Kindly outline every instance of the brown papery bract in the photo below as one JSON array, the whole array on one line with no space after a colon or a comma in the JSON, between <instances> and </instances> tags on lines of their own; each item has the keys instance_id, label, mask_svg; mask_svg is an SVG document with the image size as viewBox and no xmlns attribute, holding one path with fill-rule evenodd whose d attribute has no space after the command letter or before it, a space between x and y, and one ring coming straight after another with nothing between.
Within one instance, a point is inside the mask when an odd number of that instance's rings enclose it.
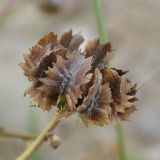
<instances>
[{"instance_id":1,"label":"brown papery bract","mask_svg":"<svg viewBox=\"0 0 160 160\"><path fill-rule=\"evenodd\" d=\"M108 67L108 63L112 56L112 48L111 43L101 44L98 38L87 43L84 51L81 51L79 47L84 40L81 34L72 35L72 30L68 31L59 36L51 32L38 41L36 45L31 49L29 53L24 55L25 63L21 63L21 66L24 71L24 73L32 83L26 92L38 106L44 110L49 110L57 104L58 97L64 97L65 103L62 107L68 112L77 112L81 114L82 119L86 124L91 123L101 126L120 120L128 120L131 114L136 110L135 103L137 99L135 96L136 92L136 85L132 85L131 81L126 76L126 71Z\"/></svg>"}]
</instances>

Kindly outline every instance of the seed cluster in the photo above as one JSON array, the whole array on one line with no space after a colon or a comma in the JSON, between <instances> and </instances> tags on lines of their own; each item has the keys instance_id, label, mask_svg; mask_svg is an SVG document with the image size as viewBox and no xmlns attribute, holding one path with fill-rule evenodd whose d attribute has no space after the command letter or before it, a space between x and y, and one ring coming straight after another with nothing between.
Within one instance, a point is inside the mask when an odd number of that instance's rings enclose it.
<instances>
[{"instance_id":1,"label":"seed cluster","mask_svg":"<svg viewBox=\"0 0 160 160\"><path fill-rule=\"evenodd\" d=\"M113 68L108 68L108 63L112 56L112 50L111 43L101 44L98 38L87 44L83 53L79 48L80 44L85 40L80 34L73 35L71 30L66 32L59 36L51 32L38 41L36 45L31 49L29 53L24 56L25 63L21 63L21 66L24 71L24 73L32 83L30 87L26 91L37 105L43 109L49 111L54 105L55 107L59 96L63 96L65 99L65 110L71 112L78 112L86 124L91 123L102 126L106 124L112 123L115 121L124 120L128 120L129 116L136 110L135 103L137 99L135 96L136 92L136 85L132 85L131 81L126 76L127 72Z\"/></svg>"}]
</instances>

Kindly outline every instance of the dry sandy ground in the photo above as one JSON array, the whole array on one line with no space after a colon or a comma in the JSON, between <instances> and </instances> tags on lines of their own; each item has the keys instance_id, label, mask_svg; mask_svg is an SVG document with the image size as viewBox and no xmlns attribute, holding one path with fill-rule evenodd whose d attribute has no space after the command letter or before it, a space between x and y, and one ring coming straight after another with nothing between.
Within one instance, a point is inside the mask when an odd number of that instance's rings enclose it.
<instances>
[{"instance_id":1,"label":"dry sandy ground","mask_svg":"<svg viewBox=\"0 0 160 160\"><path fill-rule=\"evenodd\" d=\"M123 123L126 130L127 148L129 153L135 160L139 160L138 157L144 157L145 160L159 160L160 158L160 106L159 96L160 84L160 73L155 71L160 67L160 55L159 51L160 45L160 23L159 19L160 13L160 0L104 0L103 5L105 13L106 27L111 41L116 52L116 55L111 65L124 69L130 70L128 75L134 82L141 83L147 76L154 72L156 73L152 79L141 86L138 93L139 101L137 102L138 110L132 117L130 122ZM82 1L67 0L66 8L71 6L71 11L65 10L56 14L48 15L39 10L35 3L31 1L25 1L15 0L14 6L11 9L10 14L5 17L1 15L0 24L0 124L14 130L26 131L27 121L28 115L31 114L38 122L38 131L43 128L53 113L44 112L38 109L28 107L30 101L23 97L23 92L28 85L27 81L23 75L18 63L23 60L22 55L25 52L43 35L47 32L52 31L59 33L66 31L72 28L75 33L81 31L87 41L98 36L95 17L90 0ZM116 135L113 126L107 126L103 128L92 126L86 129L83 125L79 123L76 117L74 117L64 122L57 128L56 132L61 136L62 144L58 150L54 151L46 145L42 146L43 159L52 160L91 160L117 160L111 155L116 153ZM0 160L13 160L25 147L23 142L15 140L0 139ZM4 8L5 1L0 0L0 11ZM62 0L57 3L65 3Z\"/></svg>"}]
</instances>

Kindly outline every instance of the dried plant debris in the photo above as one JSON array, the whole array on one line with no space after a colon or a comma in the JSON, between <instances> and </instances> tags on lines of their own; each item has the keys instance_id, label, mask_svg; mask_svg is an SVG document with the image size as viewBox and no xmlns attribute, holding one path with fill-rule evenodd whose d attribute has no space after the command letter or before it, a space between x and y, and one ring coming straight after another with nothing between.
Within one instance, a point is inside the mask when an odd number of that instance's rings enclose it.
<instances>
[{"instance_id":1,"label":"dried plant debris","mask_svg":"<svg viewBox=\"0 0 160 160\"><path fill-rule=\"evenodd\" d=\"M49 14L53 14L57 13L60 9L61 8L58 3L53 0L37 0L35 1L38 6L41 10L42 11L45 13Z\"/></svg>"},{"instance_id":2,"label":"dried plant debris","mask_svg":"<svg viewBox=\"0 0 160 160\"><path fill-rule=\"evenodd\" d=\"M92 123L101 126L111 123L123 120L128 120L131 114L136 111L135 102L138 99L135 97L136 91L136 85L132 85L131 81L126 76L127 71L123 71L119 69L109 68L108 64L112 56L112 48L111 43L101 44L99 39L95 39L87 44L84 51L81 51L79 47L84 40L81 34L73 35L71 30L59 36L51 32L38 41L36 45L31 49L29 53L24 55L25 63L20 63L25 75L32 82L31 86L27 89L26 93L29 94L33 101L41 108L48 111L55 106L57 107L59 111L78 112L81 116L83 121L87 124Z\"/></svg>"}]
</instances>

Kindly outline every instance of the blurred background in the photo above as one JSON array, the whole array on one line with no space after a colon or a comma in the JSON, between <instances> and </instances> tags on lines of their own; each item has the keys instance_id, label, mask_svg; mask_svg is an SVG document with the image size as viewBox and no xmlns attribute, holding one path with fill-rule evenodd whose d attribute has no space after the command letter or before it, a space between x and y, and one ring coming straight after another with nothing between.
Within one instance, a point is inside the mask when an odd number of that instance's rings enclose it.
<instances>
[{"instance_id":1,"label":"blurred background","mask_svg":"<svg viewBox=\"0 0 160 160\"><path fill-rule=\"evenodd\" d=\"M9 130L32 133L37 133L43 129L53 114L53 112L44 112L40 109L31 107L29 98L23 97L24 92L29 84L18 64L23 61L23 54L29 51L29 48L35 44L38 39L48 32L52 31L59 34L72 28L74 33L81 32L86 41L81 47L83 49L85 43L94 38L98 37L97 27L95 15L91 0L0 0L0 125ZM111 65L122 69L130 70L128 77L134 82L140 84L151 76L152 78L144 83L140 88L138 92L139 101L137 103L138 112L134 113L131 118L130 122L125 122L124 125L126 138L126 142L129 160L160 160L160 98L159 94L160 86L160 75L158 69L160 70L160 55L159 51L160 45L160 23L159 19L160 13L160 0L102 0L103 5L106 29L116 53ZM31 160L118 160L117 155L116 135L115 128L111 125L104 127L90 126L87 128L80 122L78 116L74 116L64 121L57 127L56 132L61 138L61 145L57 150L53 150L50 146L45 143ZM0 160L13 160L25 149L26 145L23 141L14 139L8 139L0 138Z\"/></svg>"}]
</instances>

